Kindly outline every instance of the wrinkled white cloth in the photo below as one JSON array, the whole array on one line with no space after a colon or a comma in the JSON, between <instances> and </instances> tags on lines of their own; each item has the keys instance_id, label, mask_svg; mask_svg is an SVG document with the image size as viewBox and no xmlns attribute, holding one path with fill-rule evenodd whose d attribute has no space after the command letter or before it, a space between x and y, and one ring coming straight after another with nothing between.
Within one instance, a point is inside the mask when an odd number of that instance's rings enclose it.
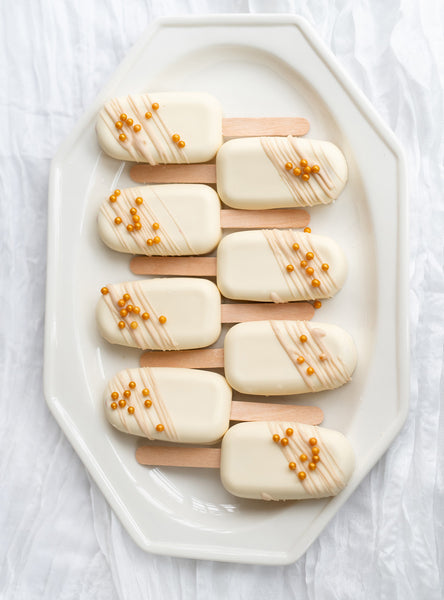
<instances>
[{"instance_id":1,"label":"wrinkled white cloth","mask_svg":"<svg viewBox=\"0 0 444 600\"><path fill-rule=\"evenodd\" d=\"M18 0L0 5L1 50L0 223L0 362L3 412L0 421L0 598L10 600L223 599L368 599L437 600L443 598L444 552L444 421L439 407L444 394L444 278L443 274L444 200L442 195L444 163L444 5L441 0L335 0L301 1L193 0L99 0L70 2ZM133 543L87 473L46 407L42 391L43 335L45 303L46 221L49 166L58 146L148 24L161 15L280 12L303 15L312 25L403 144L408 160L410 228L411 408L406 424L391 448L303 557L288 567L264 567L169 558L146 554Z\"/></svg>"}]
</instances>

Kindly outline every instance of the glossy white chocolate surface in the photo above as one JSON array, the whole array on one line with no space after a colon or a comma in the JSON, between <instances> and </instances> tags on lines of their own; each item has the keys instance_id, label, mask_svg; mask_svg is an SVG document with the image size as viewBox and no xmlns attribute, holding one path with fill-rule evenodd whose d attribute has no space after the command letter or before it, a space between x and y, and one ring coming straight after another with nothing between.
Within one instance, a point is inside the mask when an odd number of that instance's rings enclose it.
<instances>
[{"instance_id":1,"label":"glossy white chocolate surface","mask_svg":"<svg viewBox=\"0 0 444 600\"><path fill-rule=\"evenodd\" d=\"M103 337L111 343L144 349L165 350L174 350L198 348L210 345L219 337L221 325L220 295L215 285L208 280L195 278L176 278L173 277L134 281L120 284L108 285L109 293L102 295L97 305L96 315L99 330ZM129 305L140 308L139 314L132 311L122 318L120 311ZM117 303L127 292L131 297L124 307L120 307ZM121 329L117 324L121 321L125 323L125 327ZM163 325L158 319L166 316L166 321ZM149 313L149 319L143 319L143 313ZM130 323L136 323L138 327L132 328Z\"/></svg>"},{"instance_id":2,"label":"glossy white chocolate surface","mask_svg":"<svg viewBox=\"0 0 444 600\"><path fill-rule=\"evenodd\" d=\"M299 394L337 388L349 381L356 366L357 354L354 342L350 335L340 327L332 324L303 321L258 321L237 324L230 329L225 338L224 354L225 360L225 375L230 385L241 393L263 395L276 395ZM306 373L309 368L313 369L313 374ZM305 340L301 342L301 336L305 336Z\"/></svg>"},{"instance_id":3,"label":"glossy white chocolate surface","mask_svg":"<svg viewBox=\"0 0 444 600\"><path fill-rule=\"evenodd\" d=\"M110 380L104 394L104 406L106 417L111 424L121 431L151 439L182 443L210 444L217 442L224 434L228 427L231 409L231 390L223 376L212 372L192 369L172 368L136 368L123 370ZM115 391L119 397L115 400L110 396ZM124 395L124 391L132 393L127 399ZM128 407L134 407L134 413L128 412ZM125 400L125 406L121 407L118 402ZM159 425L164 425L162 430L155 429ZM117 408L111 406L115 401ZM128 385L135 382L135 387Z\"/></svg>"},{"instance_id":4,"label":"glossy white chocolate surface","mask_svg":"<svg viewBox=\"0 0 444 600\"><path fill-rule=\"evenodd\" d=\"M288 230L258 230L233 233L223 238L218 248L217 282L222 295L228 298L240 300L250 300L266 302L284 302L331 297L341 288L346 278L347 264L344 253L336 243L328 237ZM311 251L314 257L308 261L305 255ZM313 287L313 280L319 281L319 287ZM313 268L313 274L308 274L306 268ZM300 264L303 259L308 264L304 267ZM297 251L292 247L295 242L299 247ZM287 270L288 264L294 267L292 271ZM327 270L322 269L325 264L329 266Z\"/></svg>"},{"instance_id":5,"label":"glossy white chocolate surface","mask_svg":"<svg viewBox=\"0 0 444 600\"><path fill-rule=\"evenodd\" d=\"M214 97L206 93L178 92L155 92L116 98L109 100L100 111L96 123L97 139L104 152L119 160L142 162L152 164L205 162L213 158L222 143L222 113L220 105ZM175 133L186 145L181 149L172 138ZM127 116L127 120L119 120L122 114ZM156 103L160 106L156 111L152 106ZM122 123L122 128L116 128L116 123ZM126 135L124 140L118 139L121 134ZM137 133L133 126L141 126ZM128 126L128 119L132 119L132 124ZM146 113L152 114L150 118L146 118Z\"/></svg>"},{"instance_id":6,"label":"glossy white chocolate surface","mask_svg":"<svg viewBox=\"0 0 444 600\"><path fill-rule=\"evenodd\" d=\"M339 196L347 181L348 169L344 156L337 146L329 142L288 136L290 137L250 138L240 138L231 140L222 145L217 155L217 188L222 201L233 208L250 209L260 209L284 207L307 206L330 203ZM301 176L296 176L293 171L285 168L286 163L291 163L293 167L300 167L300 159L307 159L308 166L319 165L319 173L311 173L308 181L304 181Z\"/></svg>"},{"instance_id":7,"label":"glossy white chocolate surface","mask_svg":"<svg viewBox=\"0 0 444 600\"><path fill-rule=\"evenodd\" d=\"M150 256L180 256L204 254L212 251L217 245L221 237L220 220L220 203L216 193L210 186L195 184L169 184L161 185L141 186L123 189L113 202L107 197L102 204L98 217L98 231L101 238L107 246L117 251ZM136 209L136 220L142 227L138 230L134 229L135 224L130 209ZM123 220L119 225L114 222L116 218ZM127 231L127 225L132 225L133 231ZM153 228L154 224L160 225L157 229Z\"/></svg>"},{"instance_id":8,"label":"glossy white chocolate surface","mask_svg":"<svg viewBox=\"0 0 444 600\"><path fill-rule=\"evenodd\" d=\"M291 422L255 422L237 424L229 429L222 440L221 467L221 482L232 495L251 499L276 500L306 499L333 496L339 493L346 485L352 474L354 467L354 454L349 442L340 432L324 428ZM310 470L309 465L313 458L313 447L319 450L319 459L314 470ZM273 435L279 435L279 439L286 438L289 442L285 446L278 442L273 441ZM308 441L312 438L316 438L316 446L312 446ZM297 475L303 471L306 479L301 480ZM293 430L292 436L285 433L289 427ZM295 470L288 468L291 462L295 462ZM307 460L301 461L300 454L306 454Z\"/></svg>"}]
</instances>

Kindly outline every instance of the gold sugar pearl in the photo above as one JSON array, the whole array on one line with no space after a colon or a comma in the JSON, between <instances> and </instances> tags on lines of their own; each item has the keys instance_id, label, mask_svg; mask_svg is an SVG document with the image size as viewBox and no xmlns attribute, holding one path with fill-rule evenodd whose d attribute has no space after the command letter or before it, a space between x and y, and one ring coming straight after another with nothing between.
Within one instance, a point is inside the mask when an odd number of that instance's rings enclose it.
<instances>
[{"instance_id":1,"label":"gold sugar pearl","mask_svg":"<svg viewBox=\"0 0 444 600\"><path fill-rule=\"evenodd\" d=\"M152 404L152 401L148 399L144 402L145 407L150 408Z\"/></svg>"},{"instance_id":2,"label":"gold sugar pearl","mask_svg":"<svg viewBox=\"0 0 444 600\"><path fill-rule=\"evenodd\" d=\"M173 142L178 143L180 139L180 135L178 134L173 134L172 137Z\"/></svg>"},{"instance_id":3,"label":"gold sugar pearl","mask_svg":"<svg viewBox=\"0 0 444 600\"><path fill-rule=\"evenodd\" d=\"M136 409L132 406L129 406L128 409L127 408L129 414L134 414L135 410Z\"/></svg>"},{"instance_id":4,"label":"gold sugar pearl","mask_svg":"<svg viewBox=\"0 0 444 600\"><path fill-rule=\"evenodd\" d=\"M148 396L150 393L148 388L144 388L142 391L143 396Z\"/></svg>"},{"instance_id":5,"label":"gold sugar pearl","mask_svg":"<svg viewBox=\"0 0 444 600\"><path fill-rule=\"evenodd\" d=\"M314 257L314 253L312 252L307 252L305 256L307 260L312 260Z\"/></svg>"},{"instance_id":6,"label":"gold sugar pearl","mask_svg":"<svg viewBox=\"0 0 444 600\"><path fill-rule=\"evenodd\" d=\"M159 108L159 104L157 103L153 103L152 105L152 109L154 110L158 110Z\"/></svg>"},{"instance_id":7,"label":"gold sugar pearl","mask_svg":"<svg viewBox=\"0 0 444 600\"><path fill-rule=\"evenodd\" d=\"M112 202L116 202L117 198L114 194L112 196L111 194L109 198L110 202L114 203Z\"/></svg>"},{"instance_id":8,"label":"gold sugar pearl","mask_svg":"<svg viewBox=\"0 0 444 600\"><path fill-rule=\"evenodd\" d=\"M163 424L160 424L156 425L156 429L159 433L160 432L164 431L164 426Z\"/></svg>"},{"instance_id":9,"label":"gold sugar pearl","mask_svg":"<svg viewBox=\"0 0 444 600\"><path fill-rule=\"evenodd\" d=\"M300 166L302 167L306 167L308 165L308 161L305 159L301 159L300 162Z\"/></svg>"},{"instance_id":10,"label":"gold sugar pearl","mask_svg":"<svg viewBox=\"0 0 444 600\"><path fill-rule=\"evenodd\" d=\"M129 388L133 389L136 388L136 383L134 381L130 381L132 382L129 382Z\"/></svg>"},{"instance_id":11,"label":"gold sugar pearl","mask_svg":"<svg viewBox=\"0 0 444 600\"><path fill-rule=\"evenodd\" d=\"M142 318L145 320L148 320L150 317L149 313L145 312L142 314Z\"/></svg>"},{"instance_id":12,"label":"gold sugar pearl","mask_svg":"<svg viewBox=\"0 0 444 600\"><path fill-rule=\"evenodd\" d=\"M116 225L120 225L122 223L122 219L120 217L116 217L114 220L114 221Z\"/></svg>"},{"instance_id":13,"label":"gold sugar pearl","mask_svg":"<svg viewBox=\"0 0 444 600\"><path fill-rule=\"evenodd\" d=\"M116 189L114 192L114 194L115 196L119 196L121 193L120 189Z\"/></svg>"},{"instance_id":14,"label":"gold sugar pearl","mask_svg":"<svg viewBox=\"0 0 444 600\"><path fill-rule=\"evenodd\" d=\"M309 439L309 444L312 446L316 446L317 444L317 439L313 437Z\"/></svg>"},{"instance_id":15,"label":"gold sugar pearl","mask_svg":"<svg viewBox=\"0 0 444 600\"><path fill-rule=\"evenodd\" d=\"M303 231L306 233L311 233L311 228L309 227L305 227Z\"/></svg>"},{"instance_id":16,"label":"gold sugar pearl","mask_svg":"<svg viewBox=\"0 0 444 600\"><path fill-rule=\"evenodd\" d=\"M121 399L118 404L119 404L120 407L123 408L126 406L126 400L122 399Z\"/></svg>"},{"instance_id":17,"label":"gold sugar pearl","mask_svg":"<svg viewBox=\"0 0 444 600\"><path fill-rule=\"evenodd\" d=\"M314 271L315 270L311 267L307 267L306 269L306 273L311 276L312 274L313 276Z\"/></svg>"},{"instance_id":18,"label":"gold sugar pearl","mask_svg":"<svg viewBox=\"0 0 444 600\"><path fill-rule=\"evenodd\" d=\"M315 447L312 447L312 454L314 455L318 455L320 451L318 447L317 446L313 446Z\"/></svg>"},{"instance_id":19,"label":"gold sugar pearl","mask_svg":"<svg viewBox=\"0 0 444 600\"><path fill-rule=\"evenodd\" d=\"M306 454L301 454L300 456L300 460L303 462L305 462L308 458Z\"/></svg>"},{"instance_id":20,"label":"gold sugar pearl","mask_svg":"<svg viewBox=\"0 0 444 600\"><path fill-rule=\"evenodd\" d=\"M294 432L292 428L287 428L286 431L286 435L290 437L292 436Z\"/></svg>"},{"instance_id":21,"label":"gold sugar pearl","mask_svg":"<svg viewBox=\"0 0 444 600\"><path fill-rule=\"evenodd\" d=\"M314 369L312 367L308 367L306 371L309 376L313 375L314 373Z\"/></svg>"},{"instance_id":22,"label":"gold sugar pearl","mask_svg":"<svg viewBox=\"0 0 444 600\"><path fill-rule=\"evenodd\" d=\"M140 307L136 306L133 307L133 311L135 314L139 314L140 312Z\"/></svg>"},{"instance_id":23,"label":"gold sugar pearl","mask_svg":"<svg viewBox=\"0 0 444 600\"><path fill-rule=\"evenodd\" d=\"M329 269L329 265L327 263L323 263L322 266L322 270L327 271Z\"/></svg>"},{"instance_id":24,"label":"gold sugar pearl","mask_svg":"<svg viewBox=\"0 0 444 600\"><path fill-rule=\"evenodd\" d=\"M297 251L299 249L299 245L298 243L294 243L292 247L293 249L293 250Z\"/></svg>"},{"instance_id":25,"label":"gold sugar pearl","mask_svg":"<svg viewBox=\"0 0 444 600\"><path fill-rule=\"evenodd\" d=\"M321 354L320 356L319 354L319 359L322 361L327 360L327 356L325 354Z\"/></svg>"},{"instance_id":26,"label":"gold sugar pearl","mask_svg":"<svg viewBox=\"0 0 444 600\"><path fill-rule=\"evenodd\" d=\"M143 203L143 199L142 197L138 197L135 199L135 203L139 205L141 205Z\"/></svg>"},{"instance_id":27,"label":"gold sugar pearl","mask_svg":"<svg viewBox=\"0 0 444 600\"><path fill-rule=\"evenodd\" d=\"M309 469L313 471L314 470L317 468L316 463L312 462L310 462L308 466L309 466Z\"/></svg>"},{"instance_id":28,"label":"gold sugar pearl","mask_svg":"<svg viewBox=\"0 0 444 600\"><path fill-rule=\"evenodd\" d=\"M137 213L137 209L134 207L132 207L129 212L130 212L131 215L135 215Z\"/></svg>"},{"instance_id":29,"label":"gold sugar pearl","mask_svg":"<svg viewBox=\"0 0 444 600\"><path fill-rule=\"evenodd\" d=\"M308 342L307 341L307 336L305 335L301 335L300 338L299 338L302 343Z\"/></svg>"},{"instance_id":30,"label":"gold sugar pearl","mask_svg":"<svg viewBox=\"0 0 444 600\"><path fill-rule=\"evenodd\" d=\"M297 363L299 364L303 364L305 362L305 358L303 356L299 356L297 359Z\"/></svg>"},{"instance_id":31,"label":"gold sugar pearl","mask_svg":"<svg viewBox=\"0 0 444 600\"><path fill-rule=\"evenodd\" d=\"M131 396L131 392L130 390L126 390L123 392L123 396L126 398L129 398Z\"/></svg>"},{"instance_id":32,"label":"gold sugar pearl","mask_svg":"<svg viewBox=\"0 0 444 600\"><path fill-rule=\"evenodd\" d=\"M287 170L291 170L293 168L293 164L291 162L287 162L285 165L285 169Z\"/></svg>"},{"instance_id":33,"label":"gold sugar pearl","mask_svg":"<svg viewBox=\"0 0 444 600\"><path fill-rule=\"evenodd\" d=\"M125 308L122 308L120 311L120 316L124 318L125 317L127 316L128 312Z\"/></svg>"},{"instance_id":34,"label":"gold sugar pearl","mask_svg":"<svg viewBox=\"0 0 444 600\"><path fill-rule=\"evenodd\" d=\"M305 174L310 174L312 170L310 166L305 166L303 170Z\"/></svg>"},{"instance_id":35,"label":"gold sugar pearl","mask_svg":"<svg viewBox=\"0 0 444 600\"><path fill-rule=\"evenodd\" d=\"M117 400L119 396L120 395L116 392L112 392L111 394L111 398L114 400Z\"/></svg>"},{"instance_id":36,"label":"gold sugar pearl","mask_svg":"<svg viewBox=\"0 0 444 600\"><path fill-rule=\"evenodd\" d=\"M125 305L125 301L124 299L120 299L117 303L118 306L120 307L124 307Z\"/></svg>"},{"instance_id":37,"label":"gold sugar pearl","mask_svg":"<svg viewBox=\"0 0 444 600\"><path fill-rule=\"evenodd\" d=\"M154 243L156 244L160 243L161 240L159 236L155 236L153 239Z\"/></svg>"},{"instance_id":38,"label":"gold sugar pearl","mask_svg":"<svg viewBox=\"0 0 444 600\"><path fill-rule=\"evenodd\" d=\"M153 223L152 227L154 230L158 230L160 227L159 223L155 222L156 223Z\"/></svg>"},{"instance_id":39,"label":"gold sugar pearl","mask_svg":"<svg viewBox=\"0 0 444 600\"><path fill-rule=\"evenodd\" d=\"M101 289L101 293L104 295L108 294L109 293L109 289L106 287L102 287Z\"/></svg>"},{"instance_id":40,"label":"gold sugar pearl","mask_svg":"<svg viewBox=\"0 0 444 600\"><path fill-rule=\"evenodd\" d=\"M319 165L316 164L311 167L311 171L314 173L319 173L320 169Z\"/></svg>"},{"instance_id":41,"label":"gold sugar pearl","mask_svg":"<svg viewBox=\"0 0 444 600\"><path fill-rule=\"evenodd\" d=\"M185 141L181 140L180 140L177 145L178 145L178 147L182 149L183 148L184 148L186 144L185 145Z\"/></svg>"},{"instance_id":42,"label":"gold sugar pearl","mask_svg":"<svg viewBox=\"0 0 444 600\"><path fill-rule=\"evenodd\" d=\"M132 218L133 222L135 223L140 222L140 216L136 214L134 214Z\"/></svg>"},{"instance_id":43,"label":"gold sugar pearl","mask_svg":"<svg viewBox=\"0 0 444 600\"><path fill-rule=\"evenodd\" d=\"M126 120L126 124L131 127L133 124L133 119L129 118Z\"/></svg>"},{"instance_id":44,"label":"gold sugar pearl","mask_svg":"<svg viewBox=\"0 0 444 600\"><path fill-rule=\"evenodd\" d=\"M314 455L312 458L312 462L316 463L320 461L321 460L319 456L320 455Z\"/></svg>"},{"instance_id":45,"label":"gold sugar pearl","mask_svg":"<svg viewBox=\"0 0 444 600\"><path fill-rule=\"evenodd\" d=\"M154 242L153 243L153 239L149 238L150 239L147 239L146 243L148 246L152 246Z\"/></svg>"},{"instance_id":46,"label":"gold sugar pearl","mask_svg":"<svg viewBox=\"0 0 444 600\"><path fill-rule=\"evenodd\" d=\"M315 287L319 287L320 285L320 281L317 279L313 279L311 283L312 286Z\"/></svg>"},{"instance_id":47,"label":"gold sugar pearl","mask_svg":"<svg viewBox=\"0 0 444 600\"><path fill-rule=\"evenodd\" d=\"M133 232L134 230L134 226L132 224L128 224L126 228L127 228L128 232Z\"/></svg>"},{"instance_id":48,"label":"gold sugar pearl","mask_svg":"<svg viewBox=\"0 0 444 600\"><path fill-rule=\"evenodd\" d=\"M135 230L139 231L140 229L141 231L142 226L140 222L136 222L134 226Z\"/></svg>"},{"instance_id":49,"label":"gold sugar pearl","mask_svg":"<svg viewBox=\"0 0 444 600\"><path fill-rule=\"evenodd\" d=\"M296 166L293 170L293 174L298 177L299 176L301 175L301 169L297 167Z\"/></svg>"},{"instance_id":50,"label":"gold sugar pearl","mask_svg":"<svg viewBox=\"0 0 444 600\"><path fill-rule=\"evenodd\" d=\"M123 296L123 300L126 301L130 300L131 298L130 294L126 293Z\"/></svg>"},{"instance_id":51,"label":"gold sugar pearl","mask_svg":"<svg viewBox=\"0 0 444 600\"><path fill-rule=\"evenodd\" d=\"M323 303L319 300L315 300L314 303L314 308L317 309L321 308L322 304Z\"/></svg>"},{"instance_id":52,"label":"gold sugar pearl","mask_svg":"<svg viewBox=\"0 0 444 600\"><path fill-rule=\"evenodd\" d=\"M159 316L159 319L158 319L161 324L165 324L167 320L167 318L163 315Z\"/></svg>"},{"instance_id":53,"label":"gold sugar pearl","mask_svg":"<svg viewBox=\"0 0 444 600\"><path fill-rule=\"evenodd\" d=\"M306 473L302 471L298 473L298 477L301 481L305 479L306 477Z\"/></svg>"},{"instance_id":54,"label":"gold sugar pearl","mask_svg":"<svg viewBox=\"0 0 444 600\"><path fill-rule=\"evenodd\" d=\"M150 112L146 112L145 114L145 118L147 119L151 119L152 115L152 113Z\"/></svg>"},{"instance_id":55,"label":"gold sugar pearl","mask_svg":"<svg viewBox=\"0 0 444 600\"><path fill-rule=\"evenodd\" d=\"M130 325L132 329L136 329L138 327L138 323L134 321L130 323Z\"/></svg>"},{"instance_id":56,"label":"gold sugar pearl","mask_svg":"<svg viewBox=\"0 0 444 600\"><path fill-rule=\"evenodd\" d=\"M307 261L303 260L300 262L300 266L303 268L307 267Z\"/></svg>"},{"instance_id":57,"label":"gold sugar pearl","mask_svg":"<svg viewBox=\"0 0 444 600\"><path fill-rule=\"evenodd\" d=\"M123 133L122 132L119 136L119 140L121 141L125 141L127 138L127 136Z\"/></svg>"},{"instance_id":58,"label":"gold sugar pearl","mask_svg":"<svg viewBox=\"0 0 444 600\"><path fill-rule=\"evenodd\" d=\"M118 326L121 329L125 328L125 322L121 321L119 321Z\"/></svg>"},{"instance_id":59,"label":"gold sugar pearl","mask_svg":"<svg viewBox=\"0 0 444 600\"><path fill-rule=\"evenodd\" d=\"M110 404L112 410L116 410L118 405L117 404L116 402L112 402L111 405Z\"/></svg>"},{"instance_id":60,"label":"gold sugar pearl","mask_svg":"<svg viewBox=\"0 0 444 600\"><path fill-rule=\"evenodd\" d=\"M303 181L308 181L310 179L310 175L306 173L303 173L301 177Z\"/></svg>"},{"instance_id":61,"label":"gold sugar pearl","mask_svg":"<svg viewBox=\"0 0 444 600\"><path fill-rule=\"evenodd\" d=\"M124 113L122 113L119 118L120 118L121 121L126 121L127 117L128 116Z\"/></svg>"},{"instance_id":62,"label":"gold sugar pearl","mask_svg":"<svg viewBox=\"0 0 444 600\"><path fill-rule=\"evenodd\" d=\"M128 312L132 312L133 310L133 305L129 304L128 303L127 307L126 307Z\"/></svg>"},{"instance_id":63,"label":"gold sugar pearl","mask_svg":"<svg viewBox=\"0 0 444 600\"><path fill-rule=\"evenodd\" d=\"M138 133L141 129L141 125L137 124L133 126L133 128L136 133Z\"/></svg>"},{"instance_id":64,"label":"gold sugar pearl","mask_svg":"<svg viewBox=\"0 0 444 600\"><path fill-rule=\"evenodd\" d=\"M278 443L280 440L280 436L278 434L274 434L272 437L273 441L276 443Z\"/></svg>"},{"instance_id":65,"label":"gold sugar pearl","mask_svg":"<svg viewBox=\"0 0 444 600\"><path fill-rule=\"evenodd\" d=\"M117 121L115 124L115 128L117 129L121 129L123 127L123 123L121 121Z\"/></svg>"},{"instance_id":66,"label":"gold sugar pearl","mask_svg":"<svg viewBox=\"0 0 444 600\"><path fill-rule=\"evenodd\" d=\"M281 445L284 446L288 445L288 439L284 437L280 441Z\"/></svg>"},{"instance_id":67,"label":"gold sugar pearl","mask_svg":"<svg viewBox=\"0 0 444 600\"><path fill-rule=\"evenodd\" d=\"M290 462L289 465L288 464L290 470L296 470L296 463L292 462Z\"/></svg>"},{"instance_id":68,"label":"gold sugar pearl","mask_svg":"<svg viewBox=\"0 0 444 600\"><path fill-rule=\"evenodd\" d=\"M295 271L294 270L294 266L291 264L290 264L286 266L286 270L289 272Z\"/></svg>"}]
</instances>

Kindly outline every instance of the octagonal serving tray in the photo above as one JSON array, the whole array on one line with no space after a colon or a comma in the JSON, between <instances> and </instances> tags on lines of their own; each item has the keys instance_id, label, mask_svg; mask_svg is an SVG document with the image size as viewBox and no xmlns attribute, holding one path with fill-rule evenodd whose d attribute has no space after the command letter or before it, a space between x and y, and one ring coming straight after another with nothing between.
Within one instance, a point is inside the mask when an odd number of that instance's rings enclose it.
<instances>
[{"instance_id":1,"label":"octagonal serving tray","mask_svg":"<svg viewBox=\"0 0 444 600\"><path fill-rule=\"evenodd\" d=\"M50 179L47 294L45 343L45 395L50 410L130 535L146 551L169 555L250 563L287 564L301 556L339 509L347 510L346 500L394 439L405 419L408 407L407 262L407 213L404 160L398 142L304 20L292 16L231 15L223 16L164 19L156 22L139 40L60 149L53 161ZM112 252L98 240L95 217L100 203L113 189L130 185L129 165L109 158L99 150L93 127L99 106L111 96L148 91L206 91L220 99L226 116L305 116L311 123L310 137L331 140L344 151L351 174L346 189L332 206L310 208L312 231L329 235L340 243L349 258L349 275L343 290L316 312L315 320L333 322L347 329L354 337L359 351L359 364L352 382L341 389L293 398L289 402L319 405L325 412L324 426L340 429L350 440L356 452L356 470L346 489L334 499L275 503L237 499L223 489L217 472L208 469L148 468L135 463L134 454L138 439L113 429L103 416L102 395L106 380L122 368L138 366L140 351L111 345L101 339L95 327L94 308L102 285L131 279L127 256Z\"/></svg>"}]
</instances>

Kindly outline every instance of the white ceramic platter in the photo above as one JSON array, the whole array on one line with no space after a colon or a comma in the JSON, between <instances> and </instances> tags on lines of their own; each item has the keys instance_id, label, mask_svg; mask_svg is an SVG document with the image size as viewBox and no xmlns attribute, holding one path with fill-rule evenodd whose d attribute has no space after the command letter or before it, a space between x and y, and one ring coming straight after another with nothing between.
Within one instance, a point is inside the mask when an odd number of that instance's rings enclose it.
<instances>
[{"instance_id":1,"label":"white ceramic platter","mask_svg":"<svg viewBox=\"0 0 444 600\"><path fill-rule=\"evenodd\" d=\"M45 394L50 409L84 463L133 539L150 552L179 556L252 563L285 564L298 559L393 441L405 418L408 404L407 374L406 245L406 195L403 157L398 143L303 20L285 16L228 16L159 20L134 47L53 160L50 189L45 365ZM306 116L311 122L310 137L334 141L345 153L351 175L345 191L333 206L311 209L313 232L328 234L340 243L349 257L349 277L343 290L316 313L315 319L330 321L346 328L354 337L359 351L359 364L353 382L338 390L302 397L292 401L317 404L325 410L325 426L339 429L351 440L358 462L352 481L337 498L318 501L271 503L241 500L225 493L216 470L148 468L137 465L133 455L139 440L114 430L105 420L101 403L105 382L121 368L137 366L140 352L107 344L95 330L94 308L103 284L129 280L128 256L109 251L97 238L96 217L99 204L112 190L130 185L127 166L103 155L95 139L94 124L98 108L108 97L147 91L193 90L213 93L224 107L225 116Z\"/></svg>"}]
</instances>

